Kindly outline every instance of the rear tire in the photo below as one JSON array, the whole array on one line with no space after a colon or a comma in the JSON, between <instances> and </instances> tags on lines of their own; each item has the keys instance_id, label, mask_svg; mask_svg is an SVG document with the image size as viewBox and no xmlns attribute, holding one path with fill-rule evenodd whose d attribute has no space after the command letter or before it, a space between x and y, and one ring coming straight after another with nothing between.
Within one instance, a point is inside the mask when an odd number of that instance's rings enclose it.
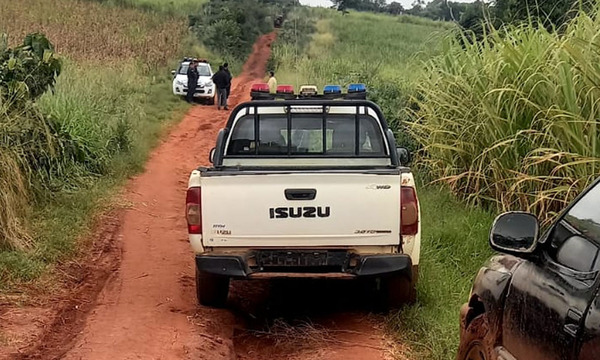
<instances>
[{"instance_id":1,"label":"rear tire","mask_svg":"<svg viewBox=\"0 0 600 360\"><path fill-rule=\"evenodd\" d=\"M409 280L406 276L398 275L382 279L382 289L385 305L387 309L398 309L405 305L411 305L415 303L417 297L416 284L418 280L418 265L414 265L412 268L412 280Z\"/></svg>"},{"instance_id":2,"label":"rear tire","mask_svg":"<svg viewBox=\"0 0 600 360\"><path fill-rule=\"evenodd\" d=\"M196 295L199 304L206 306L217 307L221 307L225 306L228 297L230 278L225 276L219 276L203 272L196 269Z\"/></svg>"}]
</instances>

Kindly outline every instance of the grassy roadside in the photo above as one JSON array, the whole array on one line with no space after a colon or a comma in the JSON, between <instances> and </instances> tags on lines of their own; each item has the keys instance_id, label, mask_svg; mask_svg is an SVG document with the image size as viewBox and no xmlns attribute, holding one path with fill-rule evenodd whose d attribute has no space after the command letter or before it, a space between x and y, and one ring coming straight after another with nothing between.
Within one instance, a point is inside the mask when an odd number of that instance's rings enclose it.
<instances>
[{"instance_id":1,"label":"grassy roadside","mask_svg":"<svg viewBox=\"0 0 600 360\"><path fill-rule=\"evenodd\" d=\"M430 185L420 187L418 194L422 210L422 229L423 233L417 304L389 316L387 325L394 337L408 345L410 358L444 360L453 359L458 345L458 314L460 306L467 301L473 280L479 268L493 254L488 244L489 230L495 215L478 208L468 206L457 200L446 188Z\"/></svg>"},{"instance_id":2,"label":"grassy roadside","mask_svg":"<svg viewBox=\"0 0 600 360\"><path fill-rule=\"evenodd\" d=\"M81 126L79 130L83 136L93 136L94 127L84 127L90 123L81 120L88 118L94 119L100 128L111 126L111 122L118 122L120 116L128 117L129 146L128 151L116 154L107 162L104 174L79 177L75 183L61 184L63 188L38 200L29 216L35 247L29 251L0 251L0 292L10 292L22 284L37 279L55 264L71 258L82 250L78 241L92 225L90 221L97 213L106 209L115 193L128 177L143 170L143 166L150 152L166 129L180 120L188 108L187 104L171 94L169 76L149 76L138 74L127 95L123 87L131 85L110 73L116 69L109 69L96 74L99 80L114 77L114 83L93 84L90 77L77 78L82 70L73 68L60 78L55 95L47 94L41 100L40 107L54 116L62 117L62 121L74 121L70 126Z\"/></svg>"},{"instance_id":3,"label":"grassy roadside","mask_svg":"<svg viewBox=\"0 0 600 360\"><path fill-rule=\"evenodd\" d=\"M68 151L59 151L61 167L48 175L36 177L36 170L28 186L28 208L20 212L27 216L17 219L33 245L27 249L6 247L0 248L0 297L11 293L18 294L25 288L40 290L39 279L57 264L71 259L86 248L80 241L97 213L106 208L114 194L128 177L142 170L149 153L167 127L181 119L188 105L172 95L169 69L185 53L193 51L196 44L186 32L185 16L141 11L132 7L123 8L91 1L57 0L50 3L43 0L24 0L18 3L8 0L0 0L0 32L9 33L9 43L16 44L27 32L45 32L64 61L63 71L58 78L55 91L44 94L33 106L39 115L50 119L54 126L52 135L62 147L69 146ZM0 116L0 137L3 133L3 122L14 123L8 114ZM6 150L0 147L0 156Z\"/></svg>"}]
</instances>

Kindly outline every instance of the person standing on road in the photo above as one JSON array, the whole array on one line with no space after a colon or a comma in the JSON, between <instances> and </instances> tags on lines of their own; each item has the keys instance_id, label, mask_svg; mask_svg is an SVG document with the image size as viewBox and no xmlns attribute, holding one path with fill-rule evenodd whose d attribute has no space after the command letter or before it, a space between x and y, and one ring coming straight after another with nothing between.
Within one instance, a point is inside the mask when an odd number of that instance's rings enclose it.
<instances>
[{"instance_id":1,"label":"person standing on road","mask_svg":"<svg viewBox=\"0 0 600 360\"><path fill-rule=\"evenodd\" d=\"M227 62L223 64L224 71L227 73L229 83L227 87L227 99L229 98L231 89L232 75L229 69L228 64Z\"/></svg>"},{"instance_id":2,"label":"person standing on road","mask_svg":"<svg viewBox=\"0 0 600 360\"><path fill-rule=\"evenodd\" d=\"M276 93L277 85L277 81L275 77L275 75L273 71L271 71L269 72L270 76L268 82L269 90L272 94Z\"/></svg>"},{"instance_id":3,"label":"person standing on road","mask_svg":"<svg viewBox=\"0 0 600 360\"><path fill-rule=\"evenodd\" d=\"M186 99L188 103L192 103L194 99L194 96L196 89L198 83L199 75L197 68L197 60L195 59L190 62L188 67L187 74L187 80L188 78L187 84L188 88L187 90Z\"/></svg>"},{"instance_id":4,"label":"person standing on road","mask_svg":"<svg viewBox=\"0 0 600 360\"><path fill-rule=\"evenodd\" d=\"M217 88L217 106L219 111L223 106L225 110L228 110L227 99L227 88L230 84L229 77L225 71L223 66L219 66L219 71L215 74L214 74L212 79Z\"/></svg>"}]
</instances>

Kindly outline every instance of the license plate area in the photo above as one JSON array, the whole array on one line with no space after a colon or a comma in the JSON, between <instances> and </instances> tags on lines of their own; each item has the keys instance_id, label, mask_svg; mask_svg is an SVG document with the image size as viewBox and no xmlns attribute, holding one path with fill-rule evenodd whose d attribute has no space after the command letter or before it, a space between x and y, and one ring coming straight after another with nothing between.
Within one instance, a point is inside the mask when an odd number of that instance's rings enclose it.
<instances>
[{"instance_id":1,"label":"license plate area","mask_svg":"<svg viewBox=\"0 0 600 360\"><path fill-rule=\"evenodd\" d=\"M286 250L262 250L255 253L256 264L262 271L272 271L291 272L300 270L307 272L339 272L344 271L348 263L349 257L348 251L314 250L296 250L292 251Z\"/></svg>"}]
</instances>

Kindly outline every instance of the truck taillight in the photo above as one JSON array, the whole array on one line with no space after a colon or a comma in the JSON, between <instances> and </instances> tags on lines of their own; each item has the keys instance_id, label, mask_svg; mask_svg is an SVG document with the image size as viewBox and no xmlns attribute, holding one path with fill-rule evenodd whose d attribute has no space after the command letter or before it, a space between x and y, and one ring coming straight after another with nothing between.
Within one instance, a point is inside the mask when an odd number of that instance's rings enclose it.
<instances>
[{"instance_id":1,"label":"truck taillight","mask_svg":"<svg viewBox=\"0 0 600 360\"><path fill-rule=\"evenodd\" d=\"M401 235L416 235L418 231L419 218L418 207L418 201L414 187L403 186L401 189Z\"/></svg>"},{"instance_id":2,"label":"truck taillight","mask_svg":"<svg viewBox=\"0 0 600 360\"><path fill-rule=\"evenodd\" d=\"M186 217L188 225L188 230L189 234L202 234L202 224L201 201L201 187L192 187L187 190L186 203Z\"/></svg>"}]
</instances>

